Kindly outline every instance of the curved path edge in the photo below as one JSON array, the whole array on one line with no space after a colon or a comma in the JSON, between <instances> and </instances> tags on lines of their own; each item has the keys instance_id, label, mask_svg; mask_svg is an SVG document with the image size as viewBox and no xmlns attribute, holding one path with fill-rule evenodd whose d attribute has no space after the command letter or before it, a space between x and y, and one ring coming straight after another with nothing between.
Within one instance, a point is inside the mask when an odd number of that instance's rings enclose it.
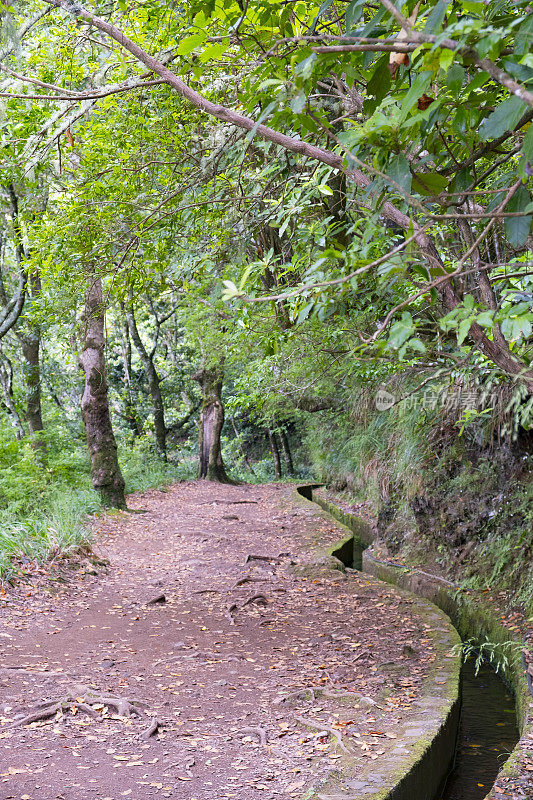
<instances>
[{"instance_id":1,"label":"curved path edge","mask_svg":"<svg viewBox=\"0 0 533 800\"><path fill-rule=\"evenodd\" d=\"M432 638L437 657L426 680L421 696L414 705L413 712L396 752L385 755L378 762L372 762L365 775L358 774L354 781L355 766L348 755L342 758L334 775L312 796L318 800L433 800L442 786L450 769L454 756L460 709L460 680L461 658L456 647L461 641L448 616L433 602L396 584L398 589L412 600L417 614L430 623L433 630L429 634ZM319 544L311 555L317 563L324 564L342 555L342 549L349 549L353 543L354 533L351 527L344 537L331 546L322 549ZM312 498L305 497L295 488L293 502L307 504ZM344 526L346 521L340 519L327 507L325 517L332 516ZM375 575L378 579L390 583L385 575ZM359 527L366 524L358 520L353 524Z\"/></svg>"},{"instance_id":2,"label":"curved path edge","mask_svg":"<svg viewBox=\"0 0 533 800\"><path fill-rule=\"evenodd\" d=\"M304 496L346 527L354 539L354 553L356 561L360 552L363 571L371 574L379 579L429 600L448 615L462 639L472 638L489 641L501 645L513 644L507 664L502 665L502 670L515 695L518 723L521 737L499 774L485 800L514 800L525 795L515 793L513 787L518 785L533 788L533 775L527 768L527 757L533 750L533 703L520 653L522 641L500 622L493 609L482 598L468 593L440 577L415 568L400 566L378 559L373 555L371 545L373 538L372 529L364 520L339 508L320 491L320 487L316 486L306 491ZM390 795L391 800L413 799L414 795ZM343 540L345 548L350 537Z\"/></svg>"}]
</instances>

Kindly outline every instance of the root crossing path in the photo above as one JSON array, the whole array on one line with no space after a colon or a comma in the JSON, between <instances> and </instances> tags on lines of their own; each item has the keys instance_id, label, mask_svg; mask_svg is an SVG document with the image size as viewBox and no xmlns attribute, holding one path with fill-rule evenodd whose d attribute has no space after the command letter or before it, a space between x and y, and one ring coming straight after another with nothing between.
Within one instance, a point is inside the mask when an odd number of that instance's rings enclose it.
<instances>
[{"instance_id":1,"label":"root crossing path","mask_svg":"<svg viewBox=\"0 0 533 800\"><path fill-rule=\"evenodd\" d=\"M72 578L52 591L19 588L0 597L0 800L140 800L171 797L192 800L258 800L320 797L320 788L347 753L367 772L370 760L379 779L381 759L392 749L401 750L401 733L435 657L428 624L403 595L367 577L334 569L330 558L317 565L317 553L342 535L340 529L319 511L297 499L292 486L223 486L199 481L130 497L128 505L139 513L110 515L96 522L96 551L110 562L108 568L97 571L73 565Z\"/></svg>"}]
</instances>

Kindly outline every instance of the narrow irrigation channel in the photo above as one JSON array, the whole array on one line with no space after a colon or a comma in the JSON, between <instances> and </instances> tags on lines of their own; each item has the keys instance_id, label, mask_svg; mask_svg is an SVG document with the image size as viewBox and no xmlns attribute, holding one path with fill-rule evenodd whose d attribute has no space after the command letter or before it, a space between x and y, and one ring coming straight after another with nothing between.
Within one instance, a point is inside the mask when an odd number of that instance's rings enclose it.
<instances>
[{"instance_id":1,"label":"narrow irrigation channel","mask_svg":"<svg viewBox=\"0 0 533 800\"><path fill-rule=\"evenodd\" d=\"M476 659L470 658L463 664L461 686L462 694L460 720L454 766L438 800L482 800L486 796L495 780L498 772L519 739L513 698L505 685L488 663L482 663L476 675Z\"/></svg>"},{"instance_id":2,"label":"narrow irrigation channel","mask_svg":"<svg viewBox=\"0 0 533 800\"><path fill-rule=\"evenodd\" d=\"M499 771L519 740L515 702L508 688L490 664L482 662L477 670L475 658L470 658L463 664L461 676L461 712L454 759L446 782L434 800L483 800L489 792ZM366 534L350 525L354 536L347 536L333 553L346 567L359 570L363 568L363 552L370 543ZM298 487L299 494L308 500L316 502L312 492L321 485ZM357 526L357 519L352 521Z\"/></svg>"}]
</instances>

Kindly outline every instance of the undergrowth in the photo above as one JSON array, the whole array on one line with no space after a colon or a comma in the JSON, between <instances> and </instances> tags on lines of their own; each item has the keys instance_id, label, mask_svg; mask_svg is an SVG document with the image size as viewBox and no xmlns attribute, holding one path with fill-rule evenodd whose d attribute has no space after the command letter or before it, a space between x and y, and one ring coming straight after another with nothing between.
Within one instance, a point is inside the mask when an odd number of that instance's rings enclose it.
<instances>
[{"instance_id":1,"label":"undergrowth","mask_svg":"<svg viewBox=\"0 0 533 800\"><path fill-rule=\"evenodd\" d=\"M506 592L513 604L519 604L527 610L533 609L533 495L531 442L523 428L521 440L504 433L513 430L504 412L470 415L468 422L463 412L428 407L419 402L399 403L388 410L377 411L373 402L375 392L364 392L342 413L313 415L307 428L307 446L315 479L344 494L347 500L367 500L376 517L379 536L391 552L441 569L467 588Z\"/></svg>"},{"instance_id":2,"label":"undergrowth","mask_svg":"<svg viewBox=\"0 0 533 800\"><path fill-rule=\"evenodd\" d=\"M0 435L0 582L12 582L32 562L43 564L59 557L90 549L92 536L86 521L88 515L100 513L101 509L99 498L92 488L85 442L81 436L73 442L72 435L53 427L46 433L46 456L37 451L26 441L18 441L5 432ZM165 486L177 481L194 477L195 465L187 452L179 461L174 453L168 462L164 462L153 453L147 440L140 440L136 446L119 448L121 464L128 492L144 491L149 488Z\"/></svg>"}]
</instances>

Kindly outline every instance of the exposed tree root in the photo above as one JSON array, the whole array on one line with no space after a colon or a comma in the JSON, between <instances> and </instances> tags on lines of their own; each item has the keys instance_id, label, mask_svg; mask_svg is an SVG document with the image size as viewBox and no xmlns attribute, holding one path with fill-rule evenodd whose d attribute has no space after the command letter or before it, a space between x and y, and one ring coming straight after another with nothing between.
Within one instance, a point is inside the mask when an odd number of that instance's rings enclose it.
<instances>
[{"instance_id":1,"label":"exposed tree root","mask_svg":"<svg viewBox=\"0 0 533 800\"><path fill-rule=\"evenodd\" d=\"M241 608L243 608L248 605L253 603L257 603L266 606L268 602L267 598L262 594L254 594L249 597L242 603Z\"/></svg>"},{"instance_id":2,"label":"exposed tree root","mask_svg":"<svg viewBox=\"0 0 533 800\"><path fill-rule=\"evenodd\" d=\"M303 725L312 728L328 733L335 739L337 744L345 753L349 753L349 751L346 747L343 742L341 733L330 726L310 720L296 715L295 719Z\"/></svg>"},{"instance_id":3,"label":"exposed tree root","mask_svg":"<svg viewBox=\"0 0 533 800\"><path fill-rule=\"evenodd\" d=\"M207 663L215 661L242 661L245 657L238 654L230 653L225 653L205 651L194 651L196 652L185 655L180 655L165 659L161 659L156 662L154 666L162 664L169 665L175 662L184 660L191 661L194 659L203 659L202 663Z\"/></svg>"},{"instance_id":4,"label":"exposed tree root","mask_svg":"<svg viewBox=\"0 0 533 800\"><path fill-rule=\"evenodd\" d=\"M343 699L348 698L355 701L377 706L376 702L370 698L363 695L357 692L331 692L323 688L321 691L322 696L331 699Z\"/></svg>"},{"instance_id":5,"label":"exposed tree root","mask_svg":"<svg viewBox=\"0 0 533 800\"><path fill-rule=\"evenodd\" d=\"M317 693L319 693L323 690L317 687L306 687L290 693L289 694L280 696L275 700L273 702L274 705L280 705L293 699L305 699L301 696L303 696L310 693L312 701L316 701L317 697Z\"/></svg>"},{"instance_id":6,"label":"exposed tree root","mask_svg":"<svg viewBox=\"0 0 533 800\"><path fill-rule=\"evenodd\" d=\"M333 692L321 687L305 687L287 694L279 696L274 702L274 705L280 705L293 700L304 699L306 694L310 695L312 700L315 701L319 698L324 698L336 700L345 699L349 699L355 702L379 707L375 701L370 698L360 694L359 692Z\"/></svg>"},{"instance_id":7,"label":"exposed tree root","mask_svg":"<svg viewBox=\"0 0 533 800\"><path fill-rule=\"evenodd\" d=\"M227 607L225 616L229 619L231 625L235 625L235 619L233 615L233 612L238 610L238 608L237 604L233 603L231 605Z\"/></svg>"},{"instance_id":8,"label":"exposed tree root","mask_svg":"<svg viewBox=\"0 0 533 800\"><path fill-rule=\"evenodd\" d=\"M166 597L164 593L160 592L151 598L147 600L144 604L146 606L162 604L166 604Z\"/></svg>"},{"instance_id":9,"label":"exposed tree root","mask_svg":"<svg viewBox=\"0 0 533 800\"><path fill-rule=\"evenodd\" d=\"M89 716L96 721L102 721L106 718L101 714L98 707L106 707L115 711L118 716L128 718L132 716L136 716L143 719L147 719L148 715L139 701L97 694L85 687L75 685L72 690L62 697L44 702L38 705L30 712L9 725L8 729L24 726L34 722L48 720L59 712L63 714L81 712ZM157 732L160 723L154 718L147 729L141 733L142 738L147 738Z\"/></svg>"},{"instance_id":10,"label":"exposed tree root","mask_svg":"<svg viewBox=\"0 0 533 800\"><path fill-rule=\"evenodd\" d=\"M278 556L269 556L252 554L248 554L246 558L245 563L246 564L252 561L272 562L272 561L276 562L280 562L281 558Z\"/></svg>"},{"instance_id":11,"label":"exposed tree root","mask_svg":"<svg viewBox=\"0 0 533 800\"><path fill-rule=\"evenodd\" d=\"M252 736L252 735L257 736L261 745L265 747L268 745L266 732L263 728L259 727L246 727L241 730L240 733L245 735Z\"/></svg>"},{"instance_id":12,"label":"exposed tree root","mask_svg":"<svg viewBox=\"0 0 533 800\"><path fill-rule=\"evenodd\" d=\"M243 585L246 583L262 583L271 579L267 578L259 578L250 576L246 576L238 580L230 587L228 591L230 591ZM208 590L203 590L206 591Z\"/></svg>"},{"instance_id":13,"label":"exposed tree root","mask_svg":"<svg viewBox=\"0 0 533 800\"><path fill-rule=\"evenodd\" d=\"M139 735L143 738L150 738L151 736L156 734L159 728L159 721L154 717L149 726Z\"/></svg>"}]
</instances>

